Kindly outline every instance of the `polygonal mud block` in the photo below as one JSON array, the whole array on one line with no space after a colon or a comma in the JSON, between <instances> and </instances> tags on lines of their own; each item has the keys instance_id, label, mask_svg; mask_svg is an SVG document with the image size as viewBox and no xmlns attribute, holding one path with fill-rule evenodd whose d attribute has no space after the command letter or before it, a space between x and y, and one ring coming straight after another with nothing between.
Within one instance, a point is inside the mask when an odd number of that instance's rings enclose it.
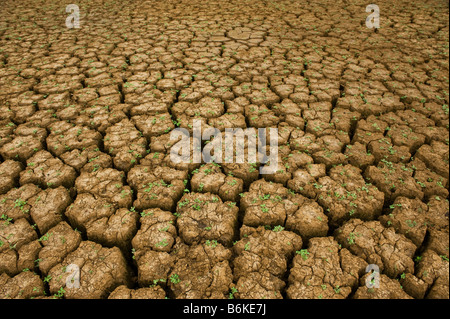
<instances>
[{"instance_id":1,"label":"polygonal mud block","mask_svg":"<svg viewBox=\"0 0 450 319\"><path fill-rule=\"evenodd\" d=\"M29 184L35 184L43 188L55 188L62 186L69 188L73 186L76 176L76 171L71 167L65 164L58 158L54 158L51 153L43 150L35 154L27 160L27 169L26 169L20 173L20 185Z\"/></svg>"},{"instance_id":2,"label":"polygonal mud block","mask_svg":"<svg viewBox=\"0 0 450 319\"><path fill-rule=\"evenodd\" d=\"M5 273L0 274L0 299L31 299L35 297L44 296L45 291L44 288L44 284L41 278L36 274L32 272L28 271L29 272L22 272L14 277L10 277Z\"/></svg>"},{"instance_id":3,"label":"polygonal mud block","mask_svg":"<svg viewBox=\"0 0 450 319\"><path fill-rule=\"evenodd\" d=\"M57 294L63 292L64 297L70 299L78 299L82 298L93 299L105 298L117 287L121 285L127 285L129 282L129 272L127 264L119 248L115 247L111 248L104 248L99 244L89 241L82 241L76 250L68 254L62 262L51 268L48 274L50 279L49 282L50 294ZM73 281L80 279L78 284Z\"/></svg>"},{"instance_id":4,"label":"polygonal mud block","mask_svg":"<svg viewBox=\"0 0 450 319\"><path fill-rule=\"evenodd\" d=\"M234 202L224 202L217 196L210 193L200 194L202 193L188 193L183 196L177 205L177 225L180 236L186 243L191 244L197 243L203 240L214 240L218 241L224 245L229 246L234 238L236 230L239 209Z\"/></svg>"},{"instance_id":5,"label":"polygonal mud block","mask_svg":"<svg viewBox=\"0 0 450 319\"><path fill-rule=\"evenodd\" d=\"M24 246L37 239L37 233L24 217L14 221L7 220L2 220L0 224L0 272L4 272L12 276L23 270L17 267L24 263L19 262L22 254L27 255L35 255L36 251L36 247L33 245L26 247ZM21 251L22 247L26 248Z\"/></svg>"},{"instance_id":6,"label":"polygonal mud block","mask_svg":"<svg viewBox=\"0 0 450 319\"><path fill-rule=\"evenodd\" d=\"M7 192L17 184L20 173L24 166L19 162L11 160L6 160L0 164L0 194L4 194Z\"/></svg>"},{"instance_id":7,"label":"polygonal mud block","mask_svg":"<svg viewBox=\"0 0 450 319\"><path fill-rule=\"evenodd\" d=\"M71 224L79 230L85 232L88 239L94 241L98 242L107 247L117 246L127 252L130 247L131 240L136 232L137 226L138 215L134 210L132 211L122 207L106 198L87 193L83 193L78 195L73 204L66 210L65 214Z\"/></svg>"},{"instance_id":8,"label":"polygonal mud block","mask_svg":"<svg viewBox=\"0 0 450 319\"><path fill-rule=\"evenodd\" d=\"M318 298L331 299L344 299L358 286L359 276L364 273L367 263L360 258L352 254L346 249L341 249L336 241L331 237L319 237L310 239L308 247L297 252L296 256L294 257L288 280L287 297L293 299L314 299Z\"/></svg>"},{"instance_id":9,"label":"polygonal mud block","mask_svg":"<svg viewBox=\"0 0 450 319\"><path fill-rule=\"evenodd\" d=\"M82 240L80 233L72 229L70 225L63 221L62 221L42 236L39 241L44 246L39 252L39 269L43 274L47 274L52 267L61 262L67 255L78 247Z\"/></svg>"},{"instance_id":10,"label":"polygonal mud block","mask_svg":"<svg viewBox=\"0 0 450 319\"><path fill-rule=\"evenodd\" d=\"M231 257L231 251L215 241L208 241L202 244L189 246L181 244L177 247L175 255L176 260L168 276L167 283L169 288L176 298L184 299L199 298L203 298L214 299L223 298L227 295L232 284L233 277L231 268L228 261Z\"/></svg>"},{"instance_id":11,"label":"polygonal mud block","mask_svg":"<svg viewBox=\"0 0 450 319\"><path fill-rule=\"evenodd\" d=\"M77 190L78 194L87 193L103 198L120 207L127 208L131 206L132 202L132 190L128 185L124 185L125 177L124 173L111 168L104 168L106 169L101 169L91 172L81 172L75 182L75 186Z\"/></svg>"},{"instance_id":12,"label":"polygonal mud block","mask_svg":"<svg viewBox=\"0 0 450 319\"><path fill-rule=\"evenodd\" d=\"M133 237L132 244L133 248L137 250L142 249L151 249L155 251L160 251L169 252L174 244L177 235L177 231L175 224L176 217L170 212L156 208L150 209L144 210L141 214L140 222L141 226L134 238Z\"/></svg>"},{"instance_id":13,"label":"polygonal mud block","mask_svg":"<svg viewBox=\"0 0 450 319\"><path fill-rule=\"evenodd\" d=\"M359 219L351 219L345 223L335 231L335 238L341 245L357 256L363 258L368 264L375 264L379 267L380 271L393 279L403 273L414 273L414 263L412 259L417 249L413 242L401 234L397 234L392 228L386 228L378 221L363 221Z\"/></svg>"}]
</instances>

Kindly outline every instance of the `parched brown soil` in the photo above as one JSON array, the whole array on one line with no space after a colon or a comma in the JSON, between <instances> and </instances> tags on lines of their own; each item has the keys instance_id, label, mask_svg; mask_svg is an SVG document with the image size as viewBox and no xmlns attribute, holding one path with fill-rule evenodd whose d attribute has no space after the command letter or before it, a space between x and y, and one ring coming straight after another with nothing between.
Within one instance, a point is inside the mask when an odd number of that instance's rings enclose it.
<instances>
[{"instance_id":1,"label":"parched brown soil","mask_svg":"<svg viewBox=\"0 0 450 319\"><path fill-rule=\"evenodd\" d=\"M258 0L206 1L184 0L151 1L69 0L2 1L0 13L0 298L52 298L135 299L193 298L354 299L449 299L449 13L448 0L380 1L380 29L366 28L366 1L332 1ZM254 153L249 138L232 146L242 148L247 158L255 154L255 161L236 162L238 156L207 134L212 129L224 140L232 137L228 129L278 129L278 168L268 174L261 174L270 145L268 140ZM202 123L203 143L189 136L190 155L208 147L213 161L174 163L169 153L178 140L169 139L176 127L194 133L194 121ZM67 29L65 6L71 3L80 6L80 29ZM365 270L370 264L379 268L379 287L368 286L374 276ZM74 274L79 271L79 286L74 285Z\"/></svg>"}]
</instances>

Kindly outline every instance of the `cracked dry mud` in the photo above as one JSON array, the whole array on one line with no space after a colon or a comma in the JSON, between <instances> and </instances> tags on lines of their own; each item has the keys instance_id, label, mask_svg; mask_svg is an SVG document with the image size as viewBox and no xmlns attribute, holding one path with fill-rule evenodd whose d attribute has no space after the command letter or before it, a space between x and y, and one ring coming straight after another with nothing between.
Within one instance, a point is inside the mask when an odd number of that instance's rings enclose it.
<instances>
[{"instance_id":1,"label":"cracked dry mud","mask_svg":"<svg viewBox=\"0 0 450 319\"><path fill-rule=\"evenodd\" d=\"M449 126L448 63L449 45L448 2L441 0L406 1L378 1L381 17L380 29L366 28L366 1L296 1L292 0L220 1L169 0L165 1L57 0L3 1L0 16L0 298L98 298L121 299L154 298L449 298ZM170 133L178 126L192 133L194 120L200 120L203 129L216 128L226 137L225 128L278 128L278 169L271 174L259 175L260 163L176 163L170 160ZM79 5L81 29L66 28L66 4ZM376 263L381 273L379 288L368 288L366 266ZM70 285L73 264L80 269L80 286Z\"/></svg>"}]
</instances>

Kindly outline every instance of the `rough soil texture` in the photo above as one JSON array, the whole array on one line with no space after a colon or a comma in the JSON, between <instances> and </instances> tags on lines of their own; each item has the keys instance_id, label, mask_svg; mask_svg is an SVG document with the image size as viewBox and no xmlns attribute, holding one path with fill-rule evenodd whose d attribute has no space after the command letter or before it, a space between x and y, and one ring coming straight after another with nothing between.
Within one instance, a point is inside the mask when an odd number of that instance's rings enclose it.
<instances>
[{"instance_id":1,"label":"rough soil texture","mask_svg":"<svg viewBox=\"0 0 450 319\"><path fill-rule=\"evenodd\" d=\"M391 299L449 299L449 13L448 0L380 1L380 29L366 28L366 1L332 1L257 0L207 1L179 0L156 1L64 0L2 1L0 16L0 298L75 298L130 299L190 298ZM252 139L262 128L278 130L278 167L268 175L259 172L266 167L270 141L256 141L257 151L252 150ZM170 155L173 146L184 138L190 145L188 162L174 162ZM67 28L65 7L72 2L80 7L80 28ZM233 138L233 131L255 128L243 142L233 141L233 150L218 142ZM365 270L371 264L380 270L379 287L369 287L375 275ZM175 128L183 128L192 135L170 140ZM201 122L202 143L192 137L195 122ZM201 149L214 161L193 161L193 156ZM237 147L244 151L244 162L238 162ZM79 269L79 287L73 283Z\"/></svg>"}]
</instances>

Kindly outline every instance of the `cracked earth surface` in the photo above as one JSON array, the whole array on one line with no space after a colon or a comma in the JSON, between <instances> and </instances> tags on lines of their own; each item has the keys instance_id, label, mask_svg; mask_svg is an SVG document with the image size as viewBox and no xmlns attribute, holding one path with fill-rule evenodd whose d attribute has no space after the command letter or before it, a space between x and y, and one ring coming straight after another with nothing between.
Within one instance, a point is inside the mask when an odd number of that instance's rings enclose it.
<instances>
[{"instance_id":1,"label":"cracked earth surface","mask_svg":"<svg viewBox=\"0 0 450 319\"><path fill-rule=\"evenodd\" d=\"M67 29L65 7L74 1L3 0L0 13L0 298L437 298L449 298L449 121L448 94L449 15L448 2L439 0L407 1L380 1L380 29L366 28L365 1L269 1L194 1L188 0L144 1L78 0L81 28ZM173 144L169 133L179 126L192 132L193 120L200 120L203 128L215 127L225 136L225 128L278 128L278 169L274 174L258 174L263 163L174 163L169 156ZM376 264L381 272L379 288L368 288L366 266ZM69 286L73 264L80 268L79 287Z\"/></svg>"}]
</instances>

